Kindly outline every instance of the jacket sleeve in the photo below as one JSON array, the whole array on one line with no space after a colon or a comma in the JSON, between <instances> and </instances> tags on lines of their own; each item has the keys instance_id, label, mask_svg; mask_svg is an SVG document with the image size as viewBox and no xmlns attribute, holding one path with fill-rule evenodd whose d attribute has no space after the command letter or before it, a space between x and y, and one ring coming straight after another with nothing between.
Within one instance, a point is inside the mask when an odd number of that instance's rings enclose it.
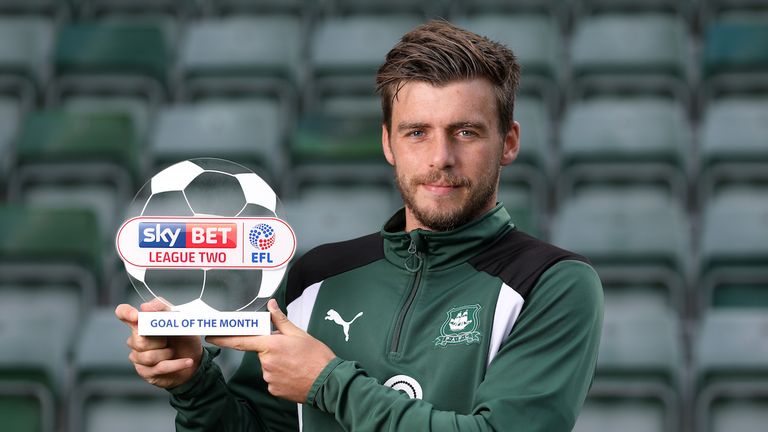
<instances>
[{"instance_id":1,"label":"jacket sleeve","mask_svg":"<svg viewBox=\"0 0 768 432\"><path fill-rule=\"evenodd\" d=\"M199 369L189 382L169 390L171 396L170 403L177 410L176 425L176 432L195 432L224 431L228 432L253 431L285 431L298 430L297 404L279 399L269 394L262 376L261 367L257 353L245 352L241 365L230 380L226 382L218 366L212 359L220 352L219 348L206 348ZM282 295L284 289L279 289L275 296L283 308Z\"/></svg>"},{"instance_id":2,"label":"jacket sleeve","mask_svg":"<svg viewBox=\"0 0 768 432\"><path fill-rule=\"evenodd\" d=\"M468 415L438 410L428 402L410 399L402 393L381 385L354 362L334 359L317 379L308 397L307 404L333 415L345 430L389 431L394 430L457 431L564 432L572 430L593 378L601 333L603 305L602 288L598 277L589 265L575 261L562 261L544 273L530 295L515 326L487 370L485 378L477 390L474 408Z\"/></svg>"}]
</instances>

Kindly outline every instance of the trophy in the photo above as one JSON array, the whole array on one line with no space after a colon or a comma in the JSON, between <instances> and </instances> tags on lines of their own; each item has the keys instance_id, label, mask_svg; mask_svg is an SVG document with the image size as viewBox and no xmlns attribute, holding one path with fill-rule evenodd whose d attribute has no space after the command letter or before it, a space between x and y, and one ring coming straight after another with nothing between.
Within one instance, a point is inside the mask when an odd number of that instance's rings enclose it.
<instances>
[{"instance_id":1,"label":"trophy","mask_svg":"<svg viewBox=\"0 0 768 432\"><path fill-rule=\"evenodd\" d=\"M157 173L139 191L130 207L130 216L119 229L116 240L116 247L133 287L144 301L156 298L165 303L168 310L160 312L139 312L138 331L141 336L166 335L267 335L271 333L270 312L260 311L279 285L295 252L296 240L294 232L281 216L282 206L276 194L266 182L246 167L224 159L198 158L177 163ZM242 291L237 295L221 296L222 280ZM168 280L176 281L175 288L170 290Z\"/></svg>"}]
</instances>

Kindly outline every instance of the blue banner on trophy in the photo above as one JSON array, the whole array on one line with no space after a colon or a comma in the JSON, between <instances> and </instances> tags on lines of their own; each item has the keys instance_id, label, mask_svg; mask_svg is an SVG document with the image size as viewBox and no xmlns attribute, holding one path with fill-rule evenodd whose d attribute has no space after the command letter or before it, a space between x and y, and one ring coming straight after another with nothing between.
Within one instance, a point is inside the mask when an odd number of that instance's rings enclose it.
<instances>
[{"instance_id":1,"label":"blue banner on trophy","mask_svg":"<svg viewBox=\"0 0 768 432\"><path fill-rule=\"evenodd\" d=\"M296 250L296 238L293 230L284 218L280 201L270 185L248 168L228 160L209 158L198 158L177 163L159 172L142 187L131 205L128 218L117 231L116 247L133 287L144 302L155 298L164 303L165 311L139 313L138 331L140 335L266 335L271 333L270 314L261 310L279 285Z\"/></svg>"}]
</instances>

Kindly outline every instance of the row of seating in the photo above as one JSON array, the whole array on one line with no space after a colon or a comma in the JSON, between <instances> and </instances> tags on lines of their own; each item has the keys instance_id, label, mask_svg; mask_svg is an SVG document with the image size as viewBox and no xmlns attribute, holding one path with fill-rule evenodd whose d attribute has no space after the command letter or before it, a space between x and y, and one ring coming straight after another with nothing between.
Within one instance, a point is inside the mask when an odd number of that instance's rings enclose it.
<instances>
[{"instance_id":1,"label":"row of seating","mask_svg":"<svg viewBox=\"0 0 768 432\"><path fill-rule=\"evenodd\" d=\"M768 304L760 287L768 284L768 273L760 267L768 257L768 198L764 189L747 186L729 188L715 195L703 210L700 227L695 228L682 206L667 194L656 189L634 187L590 188L567 200L553 218L549 237L539 227L539 215L532 209L526 191L504 184L499 195L520 228L587 256L597 265L606 284L628 290L644 288L684 316L712 305L733 305ZM110 304L125 298L127 279L119 269L114 243L116 228L106 229L90 210L71 203L79 198L64 190L57 205L0 206L0 254L7 276L19 281L60 282L80 287L82 303L87 306L100 302ZM376 231L399 204L393 189L383 186L316 186L302 191L301 195L283 201L283 217L296 229L299 254L321 243L346 239ZM49 264L55 271L37 274L34 267ZM129 212L129 204L125 201L123 211Z\"/></svg>"},{"instance_id":2,"label":"row of seating","mask_svg":"<svg viewBox=\"0 0 768 432\"><path fill-rule=\"evenodd\" d=\"M574 430L594 432L621 429L636 432L669 432L678 431L723 432L737 430L741 432L761 432L768 396L768 358L766 353L768 313L765 309L718 309L709 311L696 328L694 342L689 348L683 344L682 325L675 317L660 310L653 313L618 315L627 312L607 309L596 378L583 412ZM165 393L140 380L127 359L128 349L124 343L130 330L115 319L112 308L98 308L83 316L75 334L67 335L55 320L23 310L11 313L4 307L0 330L0 340L7 349L0 353L0 409L7 429L15 431L71 431L134 430L137 425L148 431L170 431L174 416ZM236 368L241 354L228 351L218 360L227 376Z\"/></svg>"},{"instance_id":3,"label":"row of seating","mask_svg":"<svg viewBox=\"0 0 768 432\"><path fill-rule=\"evenodd\" d=\"M388 49L407 31L424 20L416 15L363 15L328 17L309 27L298 18L279 15L209 18L180 25L176 20L159 17L108 17L97 20L59 24L45 18L7 16L0 18L0 88L12 89L33 103L44 99L49 106L58 104L74 92L136 93L151 101L192 98L210 93L266 93L308 103L329 92L356 92L370 95L374 74ZM692 47L699 37L691 38L681 19L674 14L654 13L646 14L608 14L585 17L566 41L553 19L540 15L476 15L454 20L459 24L510 46L517 53L526 72L522 90L543 96L555 111L564 95L574 99L600 91L636 91L667 94L687 106L703 79L703 95L707 97L736 88L765 87L764 73L768 68L768 52L764 43L768 21L752 14L726 14L709 24L701 40L701 55Z\"/></svg>"}]
</instances>

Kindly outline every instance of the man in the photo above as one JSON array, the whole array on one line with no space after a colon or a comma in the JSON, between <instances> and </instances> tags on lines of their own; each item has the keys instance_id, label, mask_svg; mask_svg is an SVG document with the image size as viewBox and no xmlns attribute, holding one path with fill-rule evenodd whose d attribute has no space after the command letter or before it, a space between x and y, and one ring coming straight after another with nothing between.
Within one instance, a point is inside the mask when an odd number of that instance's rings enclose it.
<instances>
[{"instance_id":1,"label":"man","mask_svg":"<svg viewBox=\"0 0 768 432\"><path fill-rule=\"evenodd\" d=\"M571 431L590 385L595 368L602 317L602 290L596 274L582 258L518 232L496 197L501 167L513 162L518 152L519 126L512 118L519 68L512 53L503 46L443 22L430 22L411 31L390 51L376 78L383 108L382 145L387 161L393 165L405 206L386 223L380 233L317 248L299 259L268 306L277 334L259 337L208 337L213 344L247 351L238 372L226 383L212 359L217 351L202 349L199 338L146 338L133 333L128 342L137 372L151 383L170 390L172 404L177 410L177 431L297 430L324 431ZM137 311L126 304L116 310L118 317L135 328ZM158 302L141 305L144 310L158 310Z\"/></svg>"}]
</instances>

